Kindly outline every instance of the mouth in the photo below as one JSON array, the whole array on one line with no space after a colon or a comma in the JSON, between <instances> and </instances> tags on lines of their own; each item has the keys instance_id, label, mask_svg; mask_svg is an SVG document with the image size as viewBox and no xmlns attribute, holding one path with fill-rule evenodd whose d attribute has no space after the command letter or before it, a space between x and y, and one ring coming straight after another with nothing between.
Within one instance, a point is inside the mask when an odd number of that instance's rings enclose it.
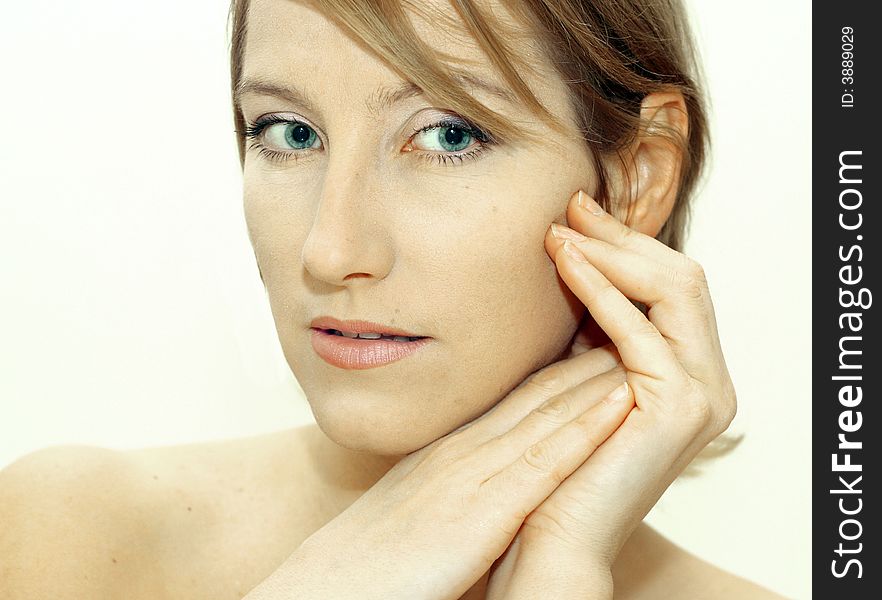
<instances>
[{"instance_id":1,"label":"mouth","mask_svg":"<svg viewBox=\"0 0 882 600\"><path fill-rule=\"evenodd\" d=\"M317 356L332 366L347 370L359 370L380 367L399 361L418 352L424 346L431 344L433 338L416 336L386 336L371 333L357 334L355 338L345 335L340 330L312 328L311 345ZM361 335L372 336L378 337L361 337Z\"/></svg>"},{"instance_id":2,"label":"mouth","mask_svg":"<svg viewBox=\"0 0 882 600\"><path fill-rule=\"evenodd\" d=\"M375 332L367 332L359 333L348 331L343 331L335 329L323 329L319 328L319 330L331 335L345 337L350 339L373 340L383 339L384 340L391 340L397 342L411 342L426 338L428 336L406 336L382 334Z\"/></svg>"},{"instance_id":3,"label":"mouth","mask_svg":"<svg viewBox=\"0 0 882 600\"><path fill-rule=\"evenodd\" d=\"M319 317L311 323L311 344L317 355L330 365L344 369L368 369L386 365L400 360L414 353L434 339L429 336L416 335L412 332L368 321L354 320L341 321L330 317Z\"/></svg>"},{"instance_id":4,"label":"mouth","mask_svg":"<svg viewBox=\"0 0 882 600\"><path fill-rule=\"evenodd\" d=\"M352 339L393 339L397 341L413 341L430 337L421 335L395 327L364 320L341 320L328 316L322 316L314 319L310 324L311 328L323 331L332 335L338 335Z\"/></svg>"}]
</instances>

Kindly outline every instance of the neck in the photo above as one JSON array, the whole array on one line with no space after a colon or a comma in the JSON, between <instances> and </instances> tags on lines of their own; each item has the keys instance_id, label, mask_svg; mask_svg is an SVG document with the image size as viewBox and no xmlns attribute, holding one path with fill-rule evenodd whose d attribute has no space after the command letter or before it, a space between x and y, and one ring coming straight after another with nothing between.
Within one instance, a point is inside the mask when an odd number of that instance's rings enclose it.
<instances>
[{"instance_id":1,"label":"neck","mask_svg":"<svg viewBox=\"0 0 882 600\"><path fill-rule=\"evenodd\" d=\"M407 455L378 455L355 451L341 446L327 437L318 426L314 425L306 429L307 452L314 467L314 472L323 488L330 494L337 496L344 502L352 502L368 490Z\"/></svg>"}]
</instances>

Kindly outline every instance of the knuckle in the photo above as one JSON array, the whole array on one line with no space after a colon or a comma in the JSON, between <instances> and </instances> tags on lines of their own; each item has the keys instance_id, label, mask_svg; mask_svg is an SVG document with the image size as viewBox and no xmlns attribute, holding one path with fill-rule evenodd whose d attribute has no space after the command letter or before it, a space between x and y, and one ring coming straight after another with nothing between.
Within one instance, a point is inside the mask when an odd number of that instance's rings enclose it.
<instances>
[{"instance_id":1,"label":"knuckle","mask_svg":"<svg viewBox=\"0 0 882 600\"><path fill-rule=\"evenodd\" d=\"M738 404L737 395L734 386L730 380L727 387L728 388L727 399L727 404L729 412L727 413L730 418L730 422L737 414Z\"/></svg>"},{"instance_id":2,"label":"knuckle","mask_svg":"<svg viewBox=\"0 0 882 600\"><path fill-rule=\"evenodd\" d=\"M559 396L544 403L532 411L537 415L541 416L545 420L555 424L564 422L569 412L569 405L565 397Z\"/></svg>"},{"instance_id":3,"label":"knuckle","mask_svg":"<svg viewBox=\"0 0 882 600\"><path fill-rule=\"evenodd\" d=\"M523 525L524 534L526 538L546 539L550 536L556 539L566 540L570 540L574 530L573 524L579 521L567 519L568 515L563 515L559 512L555 514L550 514L547 510L539 513L535 512L528 516Z\"/></svg>"},{"instance_id":4,"label":"knuckle","mask_svg":"<svg viewBox=\"0 0 882 600\"><path fill-rule=\"evenodd\" d=\"M531 387L541 392L553 392L561 388L563 384L563 375L559 366L552 365L541 370L532 376L528 382Z\"/></svg>"},{"instance_id":5,"label":"knuckle","mask_svg":"<svg viewBox=\"0 0 882 600\"><path fill-rule=\"evenodd\" d=\"M693 258L684 255L684 271L692 278L699 280L705 279L705 272L701 264Z\"/></svg>"},{"instance_id":6,"label":"knuckle","mask_svg":"<svg viewBox=\"0 0 882 600\"><path fill-rule=\"evenodd\" d=\"M444 468L453 464L456 462L459 454L457 440L455 435L450 437L439 440L428 450L422 463L432 465L432 468Z\"/></svg>"},{"instance_id":7,"label":"knuckle","mask_svg":"<svg viewBox=\"0 0 882 600\"><path fill-rule=\"evenodd\" d=\"M499 522L497 526L499 530L505 538L509 539L514 537L520 529L523 521L526 517L526 513L523 511L518 511L517 516L511 519L506 519ZM485 557L485 564L491 564L499 557L495 554Z\"/></svg>"},{"instance_id":8,"label":"knuckle","mask_svg":"<svg viewBox=\"0 0 882 600\"><path fill-rule=\"evenodd\" d=\"M707 287L707 281L706 274L703 267L696 261L686 256L686 261L683 280L685 290L690 297L700 297L706 293Z\"/></svg>"},{"instance_id":9,"label":"knuckle","mask_svg":"<svg viewBox=\"0 0 882 600\"><path fill-rule=\"evenodd\" d=\"M737 414L737 399L735 389L731 381L728 381L722 399L718 412L717 425L715 433L719 434L727 430Z\"/></svg>"},{"instance_id":10,"label":"knuckle","mask_svg":"<svg viewBox=\"0 0 882 600\"><path fill-rule=\"evenodd\" d=\"M626 246L634 243L639 234L640 233L630 227L622 225L622 226L618 228L617 235L619 243Z\"/></svg>"},{"instance_id":11,"label":"knuckle","mask_svg":"<svg viewBox=\"0 0 882 600\"><path fill-rule=\"evenodd\" d=\"M530 471L544 479L549 479L557 483L562 482L564 478L558 467L551 444L547 440L543 440L532 445L526 450L522 456L522 460L524 464Z\"/></svg>"},{"instance_id":12,"label":"knuckle","mask_svg":"<svg viewBox=\"0 0 882 600\"><path fill-rule=\"evenodd\" d=\"M674 283L684 296L691 298L699 299L706 295L706 280L701 266L693 267L688 265L683 271L673 271L670 276ZM696 265L698 264L691 261Z\"/></svg>"}]
</instances>

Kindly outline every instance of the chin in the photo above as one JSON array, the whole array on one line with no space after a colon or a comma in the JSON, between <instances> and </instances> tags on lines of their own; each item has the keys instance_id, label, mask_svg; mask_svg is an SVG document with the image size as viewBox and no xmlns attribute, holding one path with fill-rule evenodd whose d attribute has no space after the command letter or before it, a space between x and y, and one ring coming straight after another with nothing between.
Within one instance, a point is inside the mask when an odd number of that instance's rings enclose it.
<instances>
[{"instance_id":1,"label":"chin","mask_svg":"<svg viewBox=\"0 0 882 600\"><path fill-rule=\"evenodd\" d=\"M340 446L357 452L385 456L402 456L416 451L456 428L456 423L438 423L416 406L407 407L391 405L388 400L373 402L361 393L357 399L344 394L331 397L324 395L318 397L307 395L317 425L328 438Z\"/></svg>"}]
</instances>

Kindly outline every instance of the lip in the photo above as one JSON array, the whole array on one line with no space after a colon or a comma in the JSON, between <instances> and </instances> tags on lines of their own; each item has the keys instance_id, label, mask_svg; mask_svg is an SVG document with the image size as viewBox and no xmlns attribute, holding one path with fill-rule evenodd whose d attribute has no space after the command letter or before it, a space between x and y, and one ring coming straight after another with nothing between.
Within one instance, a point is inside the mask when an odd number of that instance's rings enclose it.
<instances>
[{"instance_id":1,"label":"lip","mask_svg":"<svg viewBox=\"0 0 882 600\"><path fill-rule=\"evenodd\" d=\"M399 341L383 339L374 340L350 338L330 333L327 329L332 329L354 333L375 333L392 336L419 337L418 334L368 321L358 320L349 320L343 321L326 316L314 319L311 324L311 344L314 350L324 361L333 366L351 370L376 368L398 361L411 355L433 340L426 336L414 341Z\"/></svg>"},{"instance_id":2,"label":"lip","mask_svg":"<svg viewBox=\"0 0 882 600\"><path fill-rule=\"evenodd\" d=\"M329 316L324 316L314 319L311 323L311 327L315 329L332 329L354 333L379 333L383 335L413 337L424 337L419 334L408 332L404 330L368 321L360 320L348 320L342 321Z\"/></svg>"},{"instance_id":3,"label":"lip","mask_svg":"<svg viewBox=\"0 0 882 600\"><path fill-rule=\"evenodd\" d=\"M383 339L374 340L349 338L330 333L323 329L312 328L311 343L314 350L325 362L337 367L345 369L368 369L383 366L397 361L409 356L427 344L431 342L432 338L423 338L418 340L405 342Z\"/></svg>"}]
</instances>

